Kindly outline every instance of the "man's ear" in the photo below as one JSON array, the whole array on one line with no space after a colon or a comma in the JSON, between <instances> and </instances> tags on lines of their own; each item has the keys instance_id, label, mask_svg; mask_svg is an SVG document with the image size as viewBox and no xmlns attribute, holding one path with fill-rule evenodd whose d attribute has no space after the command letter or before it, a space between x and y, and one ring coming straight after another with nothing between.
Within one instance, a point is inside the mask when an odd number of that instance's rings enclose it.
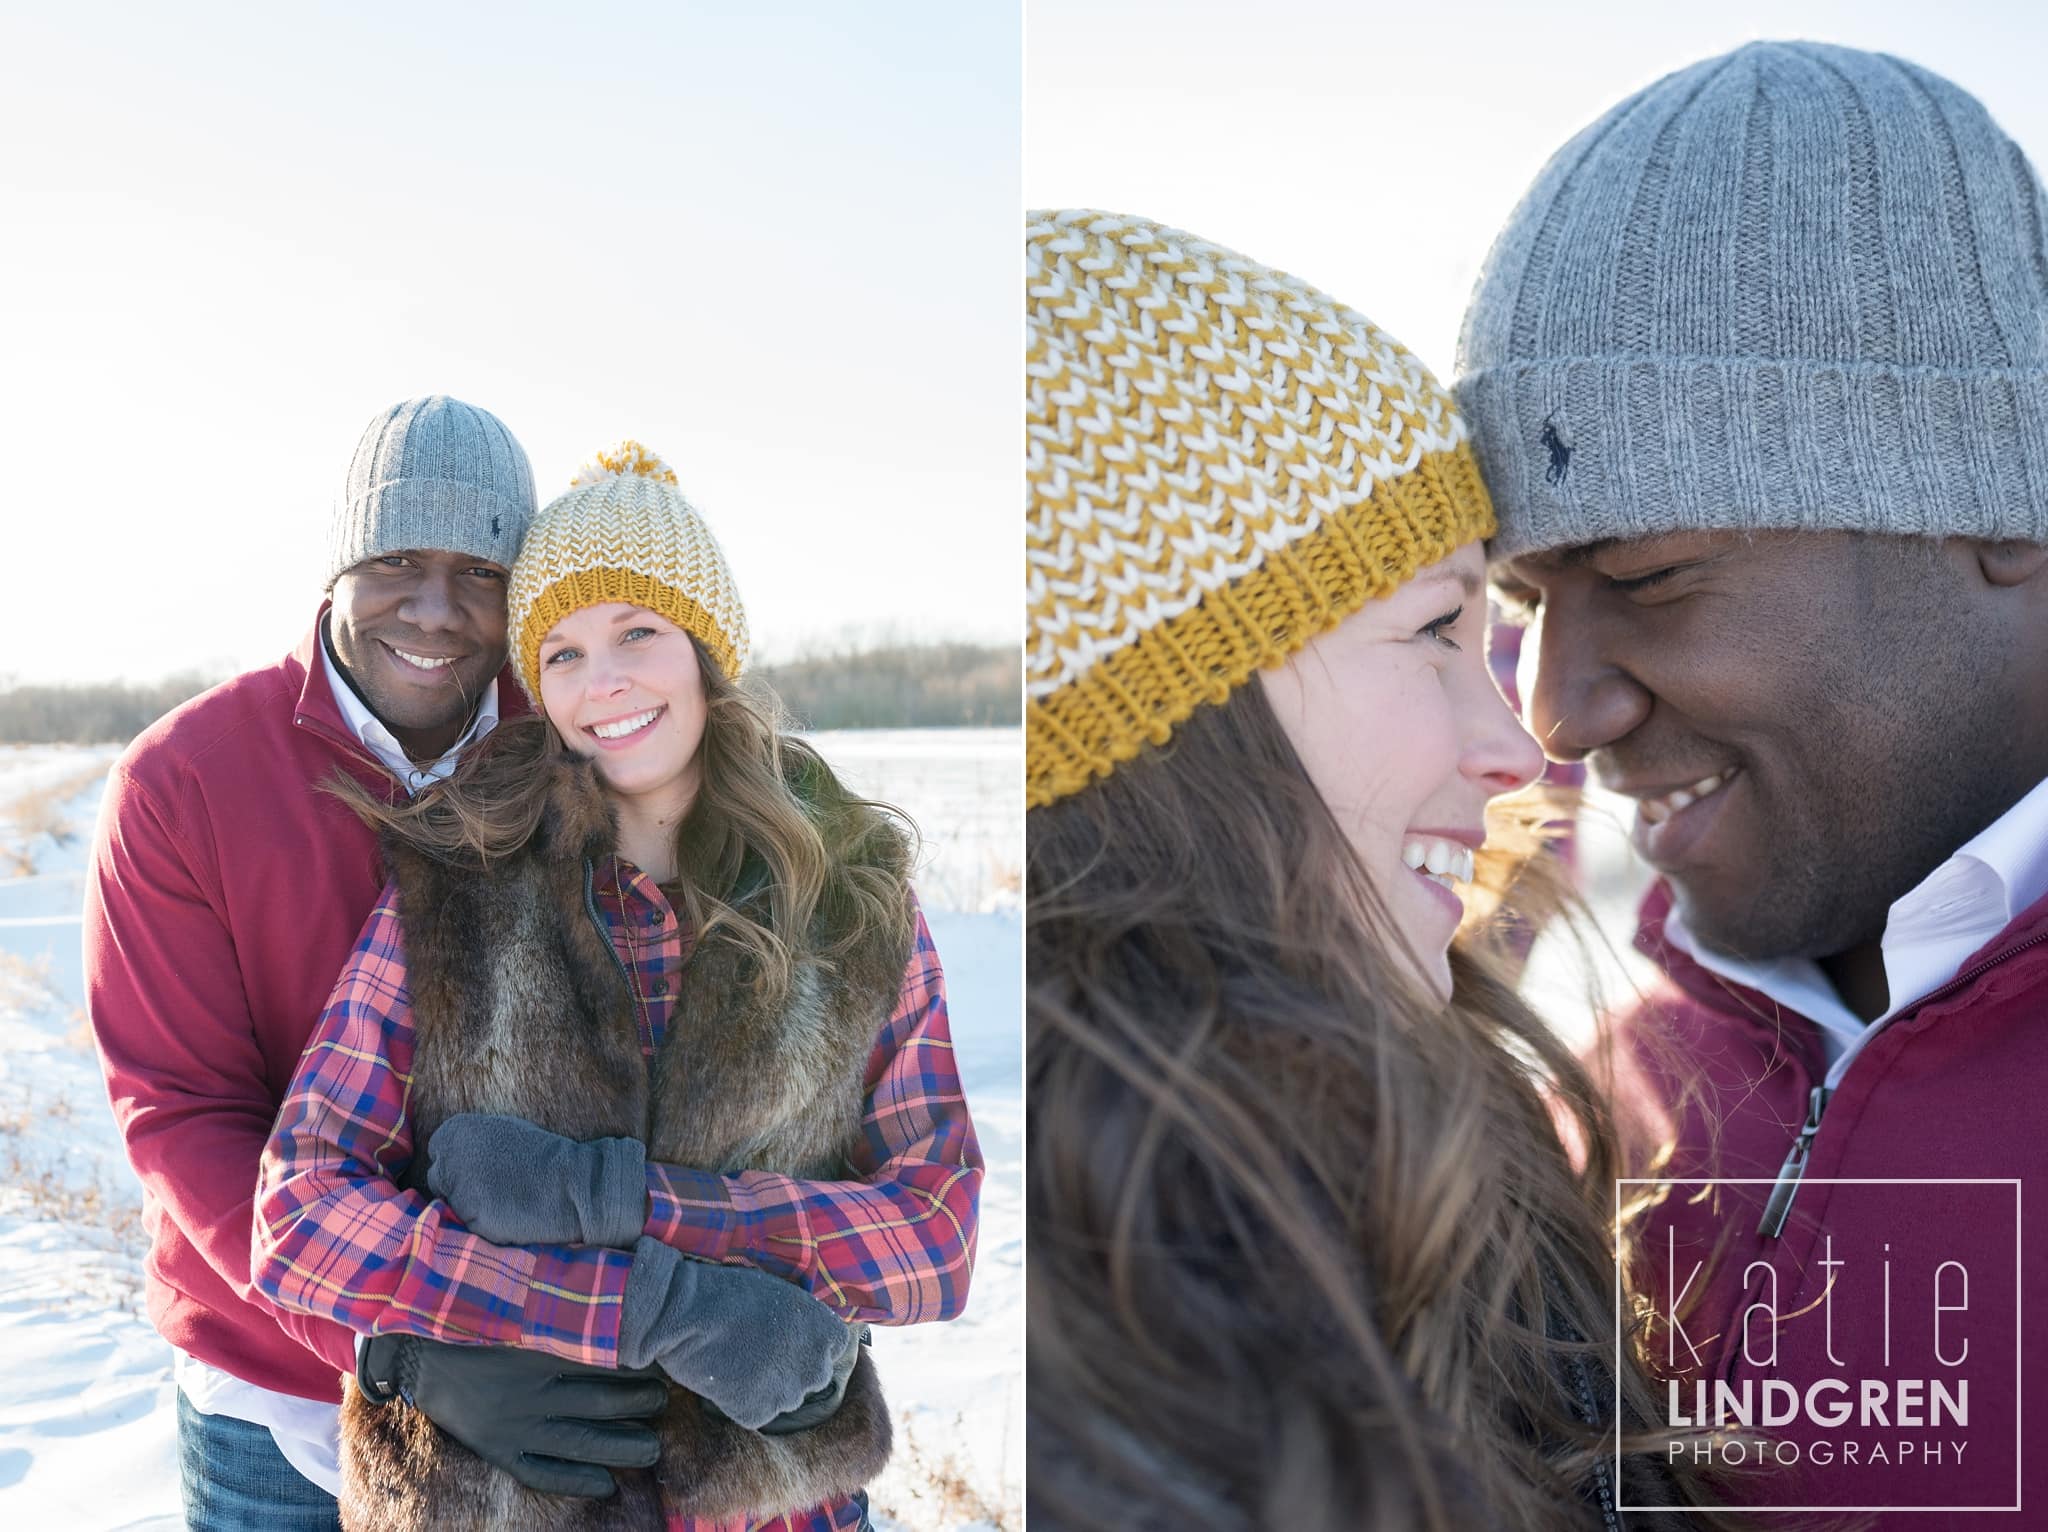
<instances>
[{"instance_id":1,"label":"man's ear","mask_svg":"<svg viewBox=\"0 0 2048 1532\"><path fill-rule=\"evenodd\" d=\"M2048 567L2048 545L2017 540L1984 540L1976 543L1976 555L1979 569L1987 581L1996 586L2017 586L2039 577L2044 567Z\"/></svg>"}]
</instances>

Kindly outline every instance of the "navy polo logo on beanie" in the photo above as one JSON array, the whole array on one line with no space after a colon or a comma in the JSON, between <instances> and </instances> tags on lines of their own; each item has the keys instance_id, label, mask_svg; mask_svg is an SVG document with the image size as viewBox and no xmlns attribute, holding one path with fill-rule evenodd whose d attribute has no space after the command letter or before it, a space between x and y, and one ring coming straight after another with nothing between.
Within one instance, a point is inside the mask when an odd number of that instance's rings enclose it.
<instances>
[{"instance_id":1,"label":"navy polo logo on beanie","mask_svg":"<svg viewBox=\"0 0 2048 1532\"><path fill-rule=\"evenodd\" d=\"M1546 482L1554 486L1560 485L1566 476L1573 447L1558 436L1553 417L1546 417L1540 437L1541 444L1549 453L1549 465L1545 473Z\"/></svg>"}]
</instances>

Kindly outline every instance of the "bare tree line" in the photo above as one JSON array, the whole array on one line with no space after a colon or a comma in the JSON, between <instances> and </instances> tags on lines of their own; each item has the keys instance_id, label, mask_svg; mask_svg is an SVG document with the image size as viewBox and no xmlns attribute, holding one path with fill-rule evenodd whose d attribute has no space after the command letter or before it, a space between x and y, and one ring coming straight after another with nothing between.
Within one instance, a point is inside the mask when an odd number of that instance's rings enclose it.
<instances>
[{"instance_id":1,"label":"bare tree line","mask_svg":"<svg viewBox=\"0 0 2048 1532\"><path fill-rule=\"evenodd\" d=\"M166 712L214 684L218 678L195 672L184 672L150 683L138 684L123 681L10 686L0 691L0 743L11 744L125 742Z\"/></svg>"},{"instance_id":2,"label":"bare tree line","mask_svg":"<svg viewBox=\"0 0 2048 1532\"><path fill-rule=\"evenodd\" d=\"M1022 656L1018 648L954 643L923 644L893 643L762 665L757 674L781 699L800 724L808 729L1019 725L1021 721Z\"/></svg>"},{"instance_id":3,"label":"bare tree line","mask_svg":"<svg viewBox=\"0 0 2048 1532\"><path fill-rule=\"evenodd\" d=\"M1011 726L1021 723L1021 658L1016 648L962 643L905 643L883 644L761 665L752 673L778 694L799 726L811 729L886 727ZM186 671L152 683L108 682L0 686L0 744L126 742L163 714L216 683L221 678Z\"/></svg>"}]
</instances>

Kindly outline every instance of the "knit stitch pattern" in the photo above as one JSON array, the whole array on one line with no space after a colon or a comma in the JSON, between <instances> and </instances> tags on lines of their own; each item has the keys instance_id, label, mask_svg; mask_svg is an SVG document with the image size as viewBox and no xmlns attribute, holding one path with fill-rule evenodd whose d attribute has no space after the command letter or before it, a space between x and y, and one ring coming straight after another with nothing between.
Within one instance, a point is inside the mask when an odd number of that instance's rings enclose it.
<instances>
[{"instance_id":1,"label":"knit stitch pattern","mask_svg":"<svg viewBox=\"0 0 2048 1532\"><path fill-rule=\"evenodd\" d=\"M1027 229L1027 613L1026 668L1027 804L1037 808L1081 789L1149 746L1166 744L1175 725L1337 625L1360 606L1494 528L1493 513L1450 398L1422 364L1384 332L1307 284L1222 247L1142 219L1088 210L1031 213Z\"/></svg>"},{"instance_id":2,"label":"knit stitch pattern","mask_svg":"<svg viewBox=\"0 0 2048 1532\"><path fill-rule=\"evenodd\" d=\"M1676 72L1623 101L1557 151L1496 239L1464 321L1456 387L1501 524L1496 557L1690 529L1837 530L2048 541L2048 204L2030 163L1972 96L1920 66L1887 56L1807 42L1758 42Z\"/></svg>"},{"instance_id":3,"label":"knit stitch pattern","mask_svg":"<svg viewBox=\"0 0 2048 1532\"><path fill-rule=\"evenodd\" d=\"M660 614L700 641L727 679L738 679L748 662L749 640L743 607L724 555L701 515L679 491L672 470L636 443L628 442L599 456L598 469L581 471L573 488L540 509L514 564L507 594L510 652L523 687L539 702L539 650L545 635L566 616L587 606L623 601Z\"/></svg>"}]
</instances>

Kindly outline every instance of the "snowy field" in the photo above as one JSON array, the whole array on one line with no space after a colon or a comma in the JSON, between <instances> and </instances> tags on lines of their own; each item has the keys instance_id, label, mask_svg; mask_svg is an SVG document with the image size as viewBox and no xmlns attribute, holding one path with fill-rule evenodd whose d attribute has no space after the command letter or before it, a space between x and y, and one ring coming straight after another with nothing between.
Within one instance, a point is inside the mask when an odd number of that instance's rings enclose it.
<instances>
[{"instance_id":1,"label":"snowy field","mask_svg":"<svg viewBox=\"0 0 2048 1532\"><path fill-rule=\"evenodd\" d=\"M0 747L0 1357L0 1528L171 1532L179 1526L171 1354L142 1316L139 1196L111 1120L80 1002L79 917L82 871L105 772L119 750L102 747ZM947 973L955 1046L988 1169L982 1197L979 1254L967 1312L955 1323L876 1332L875 1351L899 1424L893 1465L870 1490L884 1532L1016 1532L1022 1526L1023 1440L1022 1361L1021 730L822 732L814 741L856 789L908 811L925 837L917 886Z\"/></svg>"},{"instance_id":2,"label":"snowy field","mask_svg":"<svg viewBox=\"0 0 2048 1532\"><path fill-rule=\"evenodd\" d=\"M1022 731L1017 728L963 728L959 729L824 731L805 737L820 750L851 789L904 810L916 823L923 846L915 885L924 907L964 912L1020 910L1023 836Z\"/></svg>"}]
</instances>

